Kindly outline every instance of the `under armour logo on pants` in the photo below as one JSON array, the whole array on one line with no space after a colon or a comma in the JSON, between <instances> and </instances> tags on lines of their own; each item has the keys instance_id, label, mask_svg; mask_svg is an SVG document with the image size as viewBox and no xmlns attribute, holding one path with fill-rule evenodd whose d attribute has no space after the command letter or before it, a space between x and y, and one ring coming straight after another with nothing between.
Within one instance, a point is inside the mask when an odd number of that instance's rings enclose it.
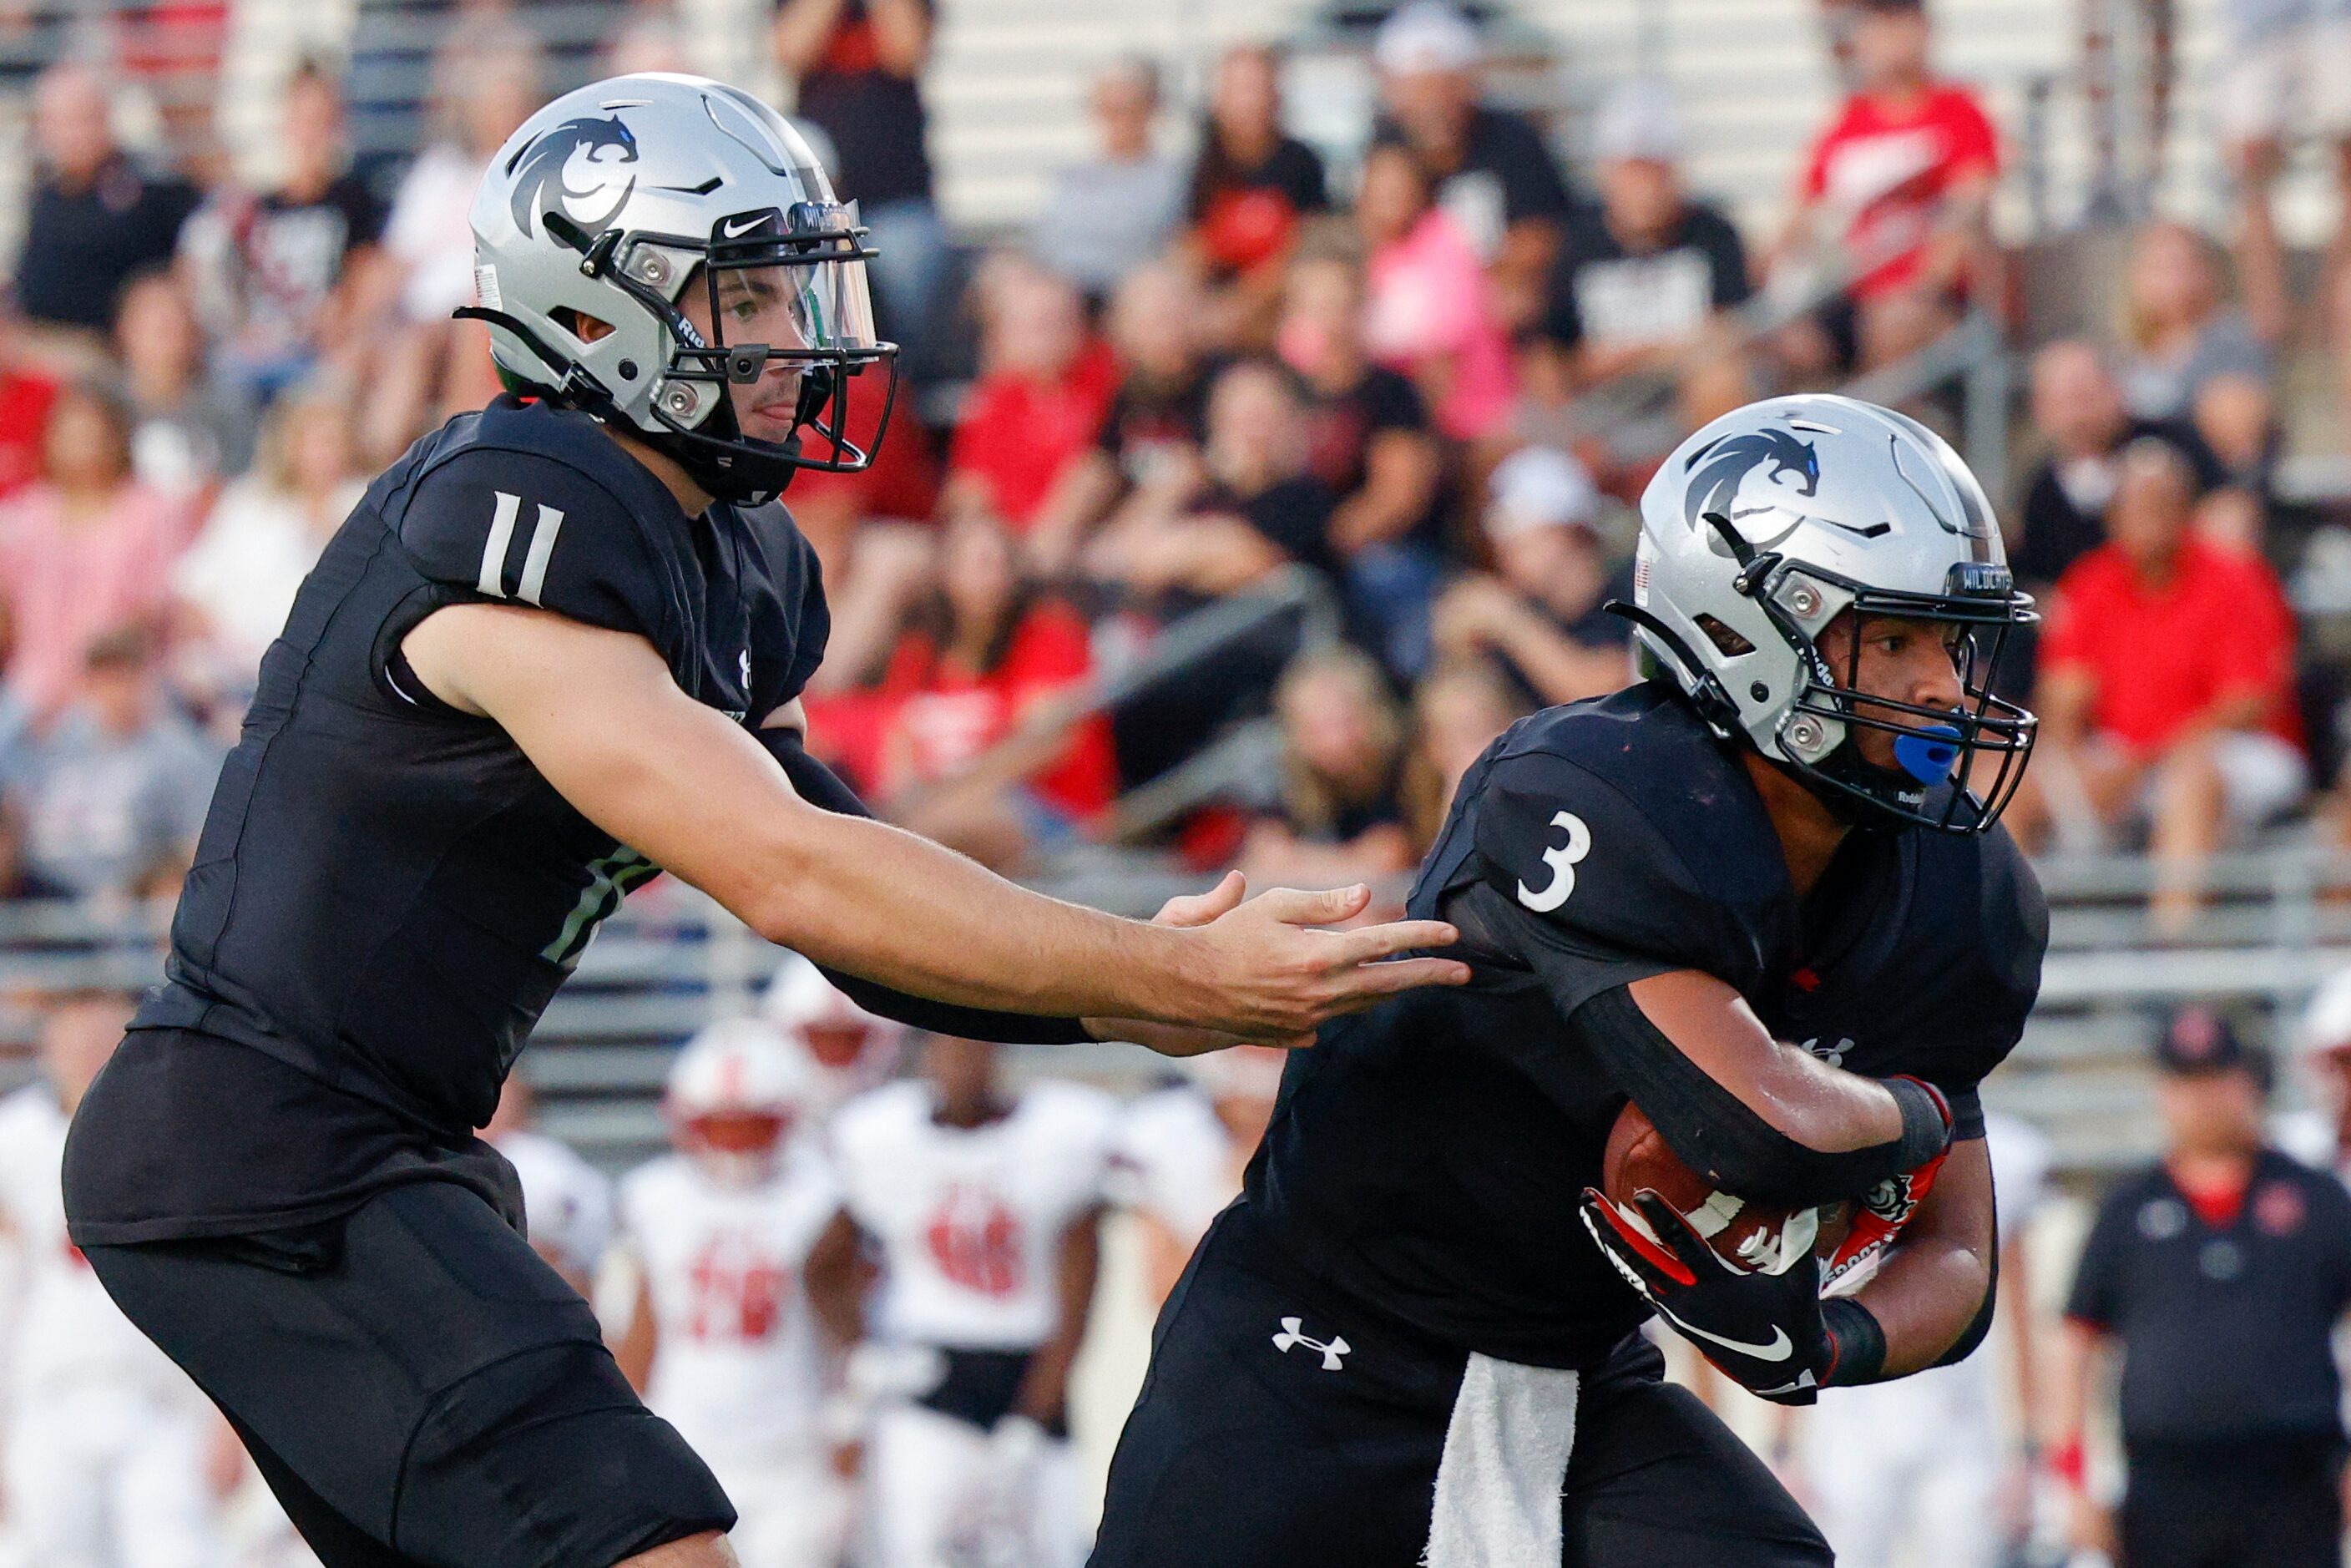
<instances>
[{"instance_id":1,"label":"under armour logo on pants","mask_svg":"<svg viewBox=\"0 0 2351 1568\"><path fill-rule=\"evenodd\" d=\"M1327 1342L1318 1340L1302 1333L1302 1319L1294 1315L1280 1319L1281 1332L1271 1337L1274 1346L1285 1354L1294 1346L1301 1345L1322 1354L1322 1370L1332 1372L1342 1370L1343 1358L1353 1349L1343 1337L1336 1337Z\"/></svg>"}]
</instances>

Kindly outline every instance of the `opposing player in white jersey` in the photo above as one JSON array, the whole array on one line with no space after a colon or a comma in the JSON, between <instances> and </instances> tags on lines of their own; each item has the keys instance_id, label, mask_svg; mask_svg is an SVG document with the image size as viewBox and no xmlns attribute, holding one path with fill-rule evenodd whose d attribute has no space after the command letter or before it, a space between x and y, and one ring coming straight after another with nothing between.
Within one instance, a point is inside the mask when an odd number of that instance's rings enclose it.
<instances>
[{"instance_id":1,"label":"opposing player in white jersey","mask_svg":"<svg viewBox=\"0 0 2351 1568\"><path fill-rule=\"evenodd\" d=\"M127 997L92 992L51 999L41 1030L42 1080L0 1101L0 1226L14 1234L20 1253L23 1297L9 1317L16 1328L0 1420L5 1441L0 1491L20 1560L37 1568L208 1568L217 1562L214 1500L205 1480L205 1457L217 1420L189 1380L122 1316L67 1236L59 1167L73 1108L119 1042L132 1009Z\"/></svg>"},{"instance_id":2,"label":"opposing player in white jersey","mask_svg":"<svg viewBox=\"0 0 2351 1568\"><path fill-rule=\"evenodd\" d=\"M612 1183L567 1144L538 1128L535 1101L528 1081L517 1072L506 1080L496 1114L482 1134L515 1168L523 1191L529 1241L534 1249L580 1294L592 1300L598 1270L613 1234L615 1197Z\"/></svg>"},{"instance_id":3,"label":"opposing player in white jersey","mask_svg":"<svg viewBox=\"0 0 2351 1568\"><path fill-rule=\"evenodd\" d=\"M2030 1473L2009 1461L2015 1450L2005 1435L2018 1427L2030 1433L2036 1384L2027 1314L2030 1289L2023 1272L2025 1233L2045 1196L2052 1149L2039 1130L2015 1117L1988 1112L1985 1131L1993 1174L2002 1289L1996 1351L1889 1383L1826 1389L1806 1420L1801 1463L1815 1521L1835 1551L1838 1568L1997 1568L2017 1545L2028 1524ZM2004 1370L2011 1391L2004 1399L1998 1385Z\"/></svg>"},{"instance_id":4,"label":"opposing player in white jersey","mask_svg":"<svg viewBox=\"0 0 2351 1568\"><path fill-rule=\"evenodd\" d=\"M675 1152L632 1171L621 1183L622 1247L634 1262L640 1288L629 1332L616 1354L652 1409L671 1422L716 1476L741 1519L730 1540L746 1568L835 1568L842 1544L849 1504L820 1427L830 1344L807 1291L812 1256L839 1214L840 1192L813 1140L798 1127L810 1084L806 1068L764 1021L732 1019L704 1029L675 1061L664 1104Z\"/></svg>"},{"instance_id":5,"label":"opposing player in white jersey","mask_svg":"<svg viewBox=\"0 0 2351 1568\"><path fill-rule=\"evenodd\" d=\"M837 988L806 957L788 952L763 996L760 1015L780 1030L788 1046L803 1058L810 1070L807 1111L815 1125L829 1124L834 1113L851 1100L890 1081L897 1071L909 1032L907 1026L866 1010Z\"/></svg>"},{"instance_id":6,"label":"opposing player in white jersey","mask_svg":"<svg viewBox=\"0 0 2351 1568\"><path fill-rule=\"evenodd\" d=\"M925 1047L926 1081L895 1082L851 1103L835 1119L831 1140L850 1219L880 1250L883 1275L870 1324L873 1340L914 1371L874 1416L865 1466L873 1568L1076 1568L1088 1546L1077 1516L1074 1466L1066 1438L1066 1389L1095 1283L1100 1212L1119 1107L1097 1090L1047 1080L1010 1096L997 1079L997 1046L933 1036Z\"/></svg>"},{"instance_id":7,"label":"opposing player in white jersey","mask_svg":"<svg viewBox=\"0 0 2351 1568\"><path fill-rule=\"evenodd\" d=\"M2270 1134L2279 1146L2293 1156L2317 1168L2331 1169L2351 1183L2351 967L2335 972L2315 990L2294 1034L2295 1076L2302 1105L2273 1117Z\"/></svg>"},{"instance_id":8,"label":"opposing player in white jersey","mask_svg":"<svg viewBox=\"0 0 2351 1568\"><path fill-rule=\"evenodd\" d=\"M1187 1060L1189 1082L1150 1092L1134 1099L1123 1114L1113 1160L1113 1197L1141 1220L1147 1281L1154 1303L1165 1301L1210 1223L1240 1192L1244 1169L1262 1139L1279 1088L1287 1053L1268 1048L1241 1047Z\"/></svg>"}]
</instances>

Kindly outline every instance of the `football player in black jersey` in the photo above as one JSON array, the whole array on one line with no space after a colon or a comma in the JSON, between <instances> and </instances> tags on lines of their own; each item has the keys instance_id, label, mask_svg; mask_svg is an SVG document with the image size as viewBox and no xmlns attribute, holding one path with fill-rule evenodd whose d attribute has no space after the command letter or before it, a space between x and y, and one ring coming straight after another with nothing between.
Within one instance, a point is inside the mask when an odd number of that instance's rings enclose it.
<instances>
[{"instance_id":1,"label":"football player in black jersey","mask_svg":"<svg viewBox=\"0 0 2351 1568\"><path fill-rule=\"evenodd\" d=\"M801 747L799 693L821 656L828 625L812 552L772 500L796 466L862 466L842 423L853 386L887 399L893 350L872 336L862 234L793 130L755 99L700 78L643 75L583 88L535 114L498 154L474 204L479 306L513 396L428 435L376 481L324 552L266 659L240 744L225 767L174 922L166 977L78 1116L65 1164L71 1234L123 1309L220 1405L329 1568L589 1568L728 1564L726 1498L673 1430L643 1409L602 1347L594 1313L527 1247L513 1169L479 1138L516 1052L604 915L659 866L702 888L766 936L808 954L870 1009L954 1035L1042 1041L1133 1037L1176 1051L1248 1039L1287 1040L1384 992L1468 977L1457 960L1391 957L1457 937L1433 920L1342 933L1301 929L1356 914L1367 894L1272 893L1243 904L1235 883L1148 925L1033 896L917 838L875 822Z\"/></svg>"},{"instance_id":2,"label":"football player in black jersey","mask_svg":"<svg viewBox=\"0 0 2351 1568\"><path fill-rule=\"evenodd\" d=\"M1819 1386L1896 1377L1969 1354L1991 1317L1995 1227L1977 1084L2015 1044L2037 989L2047 918L2032 873L1996 821L2031 749L2032 717L1991 695L1988 672L2008 629L2030 620L1980 488L1944 442L1904 415L1839 397L1792 397L1755 404L1706 426L1672 455L1646 493L1631 606L1649 678L1613 695L1545 711L1515 725L1467 775L1408 910L1457 924L1477 974L1467 989L1403 996L1323 1029L1316 1050L1292 1054L1268 1139L1161 1315L1151 1373L1117 1450L1094 1568L1767 1568L1832 1561L1821 1536L1760 1461L1694 1398L1660 1382L1662 1357L1638 1331L1654 1313L1747 1388L1781 1402L1809 1402ZM1629 1098L1717 1192L1799 1211L1862 1197L1849 1238L1819 1264L1802 1218L1744 1256L1717 1255L1720 1213L1599 1196L1606 1139Z\"/></svg>"}]
</instances>

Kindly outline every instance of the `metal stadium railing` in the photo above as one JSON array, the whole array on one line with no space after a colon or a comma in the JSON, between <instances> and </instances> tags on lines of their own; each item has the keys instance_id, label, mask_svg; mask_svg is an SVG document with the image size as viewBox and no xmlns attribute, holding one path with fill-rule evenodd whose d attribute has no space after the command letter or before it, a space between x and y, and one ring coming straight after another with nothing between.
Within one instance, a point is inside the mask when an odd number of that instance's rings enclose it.
<instances>
[{"instance_id":1,"label":"metal stadium railing","mask_svg":"<svg viewBox=\"0 0 2351 1568\"><path fill-rule=\"evenodd\" d=\"M2351 960L2351 857L2283 848L2218 858L2208 868L2209 911L2190 944L2160 945L2145 936L2144 903L2152 881L2147 862L2128 857L2049 859L2041 867L2052 906L2052 945L2039 1008L2013 1060L1987 1087L1987 1103L2032 1119L2053 1136L2062 1171L2085 1176L2140 1157L2156 1145L2145 1059L2160 1008L2190 998L2220 1004L2283 1056L2295 1016L2313 986ZM614 1167L651 1153L663 1136L655 1102L674 1046L705 1021L753 1009L778 955L693 889L665 881L636 895L590 946L575 979L549 1009L523 1062L550 1128ZM160 908L106 911L78 904L0 904L0 1084L30 1073L31 1003L41 989L76 985L144 986L159 975ZM1057 894L1139 916L1197 883L1155 856L1103 851L1067 862L1038 884ZM1017 1068L1079 1074L1119 1088L1138 1088L1159 1072L1157 1060L1129 1045L1018 1051ZM2291 1100L2302 1086L2282 1072L2282 1092Z\"/></svg>"}]
</instances>

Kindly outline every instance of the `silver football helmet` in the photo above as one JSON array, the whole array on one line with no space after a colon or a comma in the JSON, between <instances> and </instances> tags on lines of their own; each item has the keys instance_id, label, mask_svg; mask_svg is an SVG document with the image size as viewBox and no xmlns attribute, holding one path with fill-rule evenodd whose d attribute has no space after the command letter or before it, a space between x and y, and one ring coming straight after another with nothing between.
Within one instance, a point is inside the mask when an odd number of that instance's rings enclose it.
<instances>
[{"instance_id":1,"label":"silver football helmet","mask_svg":"<svg viewBox=\"0 0 2351 1568\"><path fill-rule=\"evenodd\" d=\"M1630 618L1647 663L1670 675L1719 734L1746 741L1848 813L1969 834L1991 827L2020 783L2038 721L2029 712L1991 694L1990 679L2009 630L2036 621L2030 596L2016 591L1991 508L1976 479L1942 438L1905 414L1839 395L1795 395L1761 401L1708 423L1671 454L1644 493ZM1947 712L1865 693L1839 679L1857 667L1862 621L1885 615L1935 622L1951 628L1963 704ZM1861 729L1892 732L1897 768L1869 762L1856 742ZM1823 649L1821 636L1846 609L1851 648Z\"/></svg>"},{"instance_id":2,"label":"silver football helmet","mask_svg":"<svg viewBox=\"0 0 2351 1568\"><path fill-rule=\"evenodd\" d=\"M479 304L457 313L488 323L496 365L510 386L631 428L682 464L711 494L739 502L768 498L800 467L851 471L866 467L894 399L896 346L877 340L865 273L869 250L852 204L841 204L802 137L777 111L743 91L701 77L646 72L598 81L557 99L528 120L499 151L471 207ZM850 440L846 426L851 386L872 365L883 365L882 419L864 447Z\"/></svg>"}]
</instances>

